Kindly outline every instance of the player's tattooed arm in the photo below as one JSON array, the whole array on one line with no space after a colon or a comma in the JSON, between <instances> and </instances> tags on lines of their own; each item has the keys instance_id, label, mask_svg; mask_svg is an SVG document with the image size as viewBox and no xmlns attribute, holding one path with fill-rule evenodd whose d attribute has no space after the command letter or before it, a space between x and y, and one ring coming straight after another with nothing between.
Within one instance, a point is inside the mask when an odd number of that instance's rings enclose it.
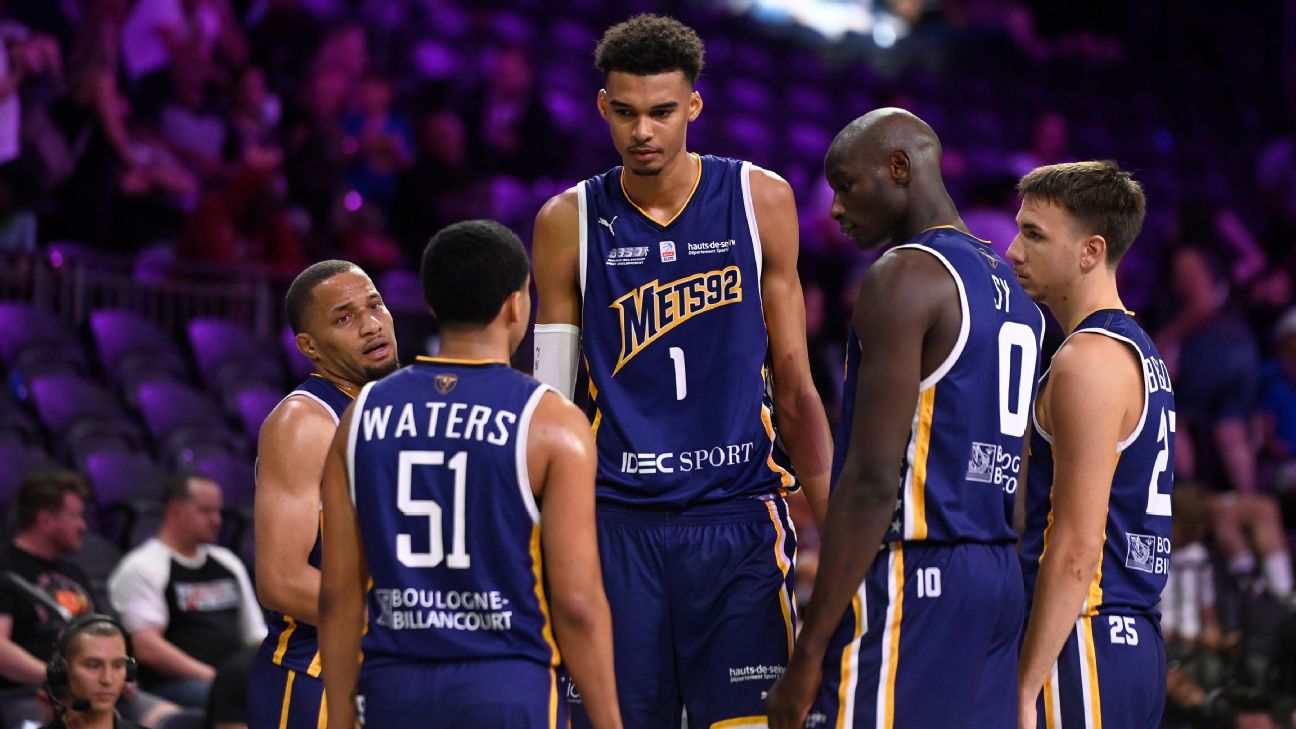
<instances>
[{"instance_id":1,"label":"player's tattooed arm","mask_svg":"<svg viewBox=\"0 0 1296 729\"><path fill-rule=\"evenodd\" d=\"M918 251L894 251L883 256L865 275L853 316L853 327L863 346L859 368L850 443L837 445L849 449L828 506L819 567L814 588L788 669L770 693L768 706L771 729L801 728L817 688L829 640L873 562L893 517L899 484L896 464L902 462L909 435L924 362L939 361L949 353L923 353L928 332L952 312L956 331L958 294L953 279L934 257Z\"/></svg>"},{"instance_id":2,"label":"player's tattooed arm","mask_svg":"<svg viewBox=\"0 0 1296 729\"><path fill-rule=\"evenodd\" d=\"M344 413L327 455L322 488L324 515L322 569L319 605L319 641L327 704L327 729L356 729L357 721L354 697L358 678L361 634L365 619L365 589L369 574L354 507L351 501L345 454L354 405Z\"/></svg>"},{"instance_id":3,"label":"player's tattooed arm","mask_svg":"<svg viewBox=\"0 0 1296 729\"><path fill-rule=\"evenodd\" d=\"M804 296L797 269L799 233L794 195L788 183L773 173L754 167L751 171L751 189L763 255L761 290L769 341L774 402L783 441L819 527L823 528L827 506L833 444L822 401L811 377L807 340Z\"/></svg>"}]
</instances>

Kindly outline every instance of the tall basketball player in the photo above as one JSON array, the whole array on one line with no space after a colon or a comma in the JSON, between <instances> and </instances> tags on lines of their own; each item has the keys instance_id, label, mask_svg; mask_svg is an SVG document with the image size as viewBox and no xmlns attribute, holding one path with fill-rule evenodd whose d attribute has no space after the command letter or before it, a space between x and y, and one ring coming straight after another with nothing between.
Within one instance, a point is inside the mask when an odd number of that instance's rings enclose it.
<instances>
[{"instance_id":1,"label":"tall basketball player","mask_svg":"<svg viewBox=\"0 0 1296 729\"><path fill-rule=\"evenodd\" d=\"M1171 491L1175 435L1175 402L1165 363L1148 336L1121 302L1116 279L1117 265L1142 228L1146 205L1141 185L1114 163L1090 161L1041 167L1024 176L1018 187L1023 199L1017 218L1020 231L1006 254L1027 292L1049 308L1068 335L1039 384L1027 484L1027 524L1021 551L1027 591L1034 595L1021 656L1019 694L1021 727L1154 729L1160 726L1168 672L1157 607L1168 574L1171 530Z\"/></svg>"},{"instance_id":2,"label":"tall basketball player","mask_svg":"<svg viewBox=\"0 0 1296 729\"><path fill-rule=\"evenodd\" d=\"M771 727L1006 727L1016 722L1013 683L1024 600L1011 520L1043 332L1043 316L987 242L969 236L940 175L941 143L930 126L907 111L891 108L874 110L850 123L834 140L825 159L825 175L835 191L831 213L845 232L864 249L900 242L868 269L856 302L850 334L838 455L818 574L791 665L770 696Z\"/></svg>"},{"instance_id":3,"label":"tall basketball player","mask_svg":"<svg viewBox=\"0 0 1296 729\"><path fill-rule=\"evenodd\" d=\"M567 727L567 709L555 671L561 663L582 692L595 727L620 729L612 656L611 619L600 572L594 513L595 444L580 410L537 381L510 368L507 362L526 332L531 308L527 256L518 238L495 221L470 221L446 227L431 240L422 260L422 287L443 332L440 357L425 359L363 389L343 420L328 457L324 485L324 557L320 612L330 729L354 729L357 705L367 726L495 729ZM366 608L369 622L363 633L363 669L352 659L359 652Z\"/></svg>"},{"instance_id":4,"label":"tall basketball player","mask_svg":"<svg viewBox=\"0 0 1296 729\"><path fill-rule=\"evenodd\" d=\"M802 483L816 517L822 520L832 448L823 406L811 380L806 343L804 300L797 273L798 231L794 196L786 181L747 162L689 153L686 130L704 108L694 84L703 65L703 44L692 29L670 18L643 14L607 29L594 54L606 81L596 100L623 163L550 199L536 217L534 248L539 304L535 339L537 378L571 395L579 356L588 368L590 404L598 453L598 534L613 617L620 705L629 727L678 727L683 706L693 727L763 725L763 695L789 660L795 623L792 564L796 544L784 495ZM796 477L779 446L786 445Z\"/></svg>"},{"instance_id":5,"label":"tall basketball player","mask_svg":"<svg viewBox=\"0 0 1296 729\"><path fill-rule=\"evenodd\" d=\"M290 284L285 305L287 317L296 334L297 347L312 361L315 371L274 409L264 422L259 436L255 512L257 598L267 610L268 633L253 664L248 690L248 725L250 729L316 729L324 724L323 682L316 633L320 572L320 482L326 453L342 413L366 382L379 378L399 366L392 319L372 281L360 268L346 261L328 260L309 266Z\"/></svg>"}]
</instances>

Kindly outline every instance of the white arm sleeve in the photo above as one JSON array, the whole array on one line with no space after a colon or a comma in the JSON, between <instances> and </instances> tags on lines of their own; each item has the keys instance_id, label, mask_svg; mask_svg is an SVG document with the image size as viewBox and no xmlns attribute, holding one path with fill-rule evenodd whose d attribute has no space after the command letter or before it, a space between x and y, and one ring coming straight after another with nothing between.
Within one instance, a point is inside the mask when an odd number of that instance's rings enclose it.
<instances>
[{"instance_id":1,"label":"white arm sleeve","mask_svg":"<svg viewBox=\"0 0 1296 729\"><path fill-rule=\"evenodd\" d=\"M553 323L555 324L536 324L534 328L534 378L554 388L569 400L573 397L575 385L579 352L580 330L577 326L571 324Z\"/></svg>"}]
</instances>

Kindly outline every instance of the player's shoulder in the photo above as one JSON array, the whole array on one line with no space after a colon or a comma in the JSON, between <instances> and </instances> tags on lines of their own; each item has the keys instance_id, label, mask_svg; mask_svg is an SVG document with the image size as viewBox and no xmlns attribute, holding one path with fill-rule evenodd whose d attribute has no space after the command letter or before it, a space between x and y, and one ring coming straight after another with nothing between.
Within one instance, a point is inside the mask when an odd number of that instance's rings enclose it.
<instances>
[{"instance_id":1,"label":"player's shoulder","mask_svg":"<svg viewBox=\"0 0 1296 729\"><path fill-rule=\"evenodd\" d=\"M749 165L749 183L753 199L757 201L777 202L794 200L794 195L792 187L785 179L775 172L752 163L744 163Z\"/></svg>"},{"instance_id":2,"label":"player's shoulder","mask_svg":"<svg viewBox=\"0 0 1296 729\"><path fill-rule=\"evenodd\" d=\"M580 182L548 198L537 214L537 226L543 221L548 224L558 223L570 219L574 221L579 209L579 189L584 183Z\"/></svg>"},{"instance_id":3,"label":"player's shoulder","mask_svg":"<svg viewBox=\"0 0 1296 729\"><path fill-rule=\"evenodd\" d=\"M1108 335L1102 330L1082 330L1072 334L1054 355L1050 369L1050 379L1060 376L1088 380L1108 379L1125 375L1140 375L1138 352L1129 340Z\"/></svg>"},{"instance_id":4,"label":"player's shoulder","mask_svg":"<svg viewBox=\"0 0 1296 729\"><path fill-rule=\"evenodd\" d=\"M590 423L584 412L572 402L554 390L546 388L545 392L540 396L531 420L528 438L537 443L556 448L558 455L569 453L574 449L586 447L594 441Z\"/></svg>"},{"instance_id":5,"label":"player's shoulder","mask_svg":"<svg viewBox=\"0 0 1296 729\"><path fill-rule=\"evenodd\" d=\"M267 416L260 429L259 440L275 439L305 430L336 429L338 420L324 403L299 391L293 391L280 402Z\"/></svg>"}]
</instances>

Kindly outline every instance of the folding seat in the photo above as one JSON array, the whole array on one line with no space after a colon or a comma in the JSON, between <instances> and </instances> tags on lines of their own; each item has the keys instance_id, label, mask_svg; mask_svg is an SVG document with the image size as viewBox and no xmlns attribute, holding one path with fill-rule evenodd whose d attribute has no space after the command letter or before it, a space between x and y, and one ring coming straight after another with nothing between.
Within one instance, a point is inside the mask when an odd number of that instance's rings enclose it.
<instances>
[{"instance_id":1,"label":"folding seat","mask_svg":"<svg viewBox=\"0 0 1296 729\"><path fill-rule=\"evenodd\" d=\"M221 486L225 508L230 509L252 505L254 497L256 479L253 459L248 456L213 453L197 457L191 464L191 469L217 482Z\"/></svg>"},{"instance_id":2,"label":"folding seat","mask_svg":"<svg viewBox=\"0 0 1296 729\"><path fill-rule=\"evenodd\" d=\"M182 383L161 379L140 383L135 390L133 399L155 444L158 455L168 462L176 463L184 460L183 451L230 450L243 451L246 446L241 436L233 433L222 412L215 402L194 387Z\"/></svg>"},{"instance_id":3,"label":"folding seat","mask_svg":"<svg viewBox=\"0 0 1296 729\"><path fill-rule=\"evenodd\" d=\"M125 369L135 370L147 364L160 371L179 372L182 376L186 374L183 357L175 341L151 321L131 311L118 309L105 309L92 312L90 316L90 328L101 362L107 372L119 374Z\"/></svg>"},{"instance_id":4,"label":"folding seat","mask_svg":"<svg viewBox=\"0 0 1296 729\"><path fill-rule=\"evenodd\" d=\"M85 460L84 470L98 505L101 525L104 533L124 550L136 544L154 530L161 512L161 498L168 474L146 454L115 450L88 454Z\"/></svg>"},{"instance_id":5,"label":"folding seat","mask_svg":"<svg viewBox=\"0 0 1296 729\"><path fill-rule=\"evenodd\" d=\"M255 384L234 393L233 411L241 424L244 432L253 442L258 438L263 421L285 396L287 391L260 384Z\"/></svg>"},{"instance_id":6,"label":"folding seat","mask_svg":"<svg viewBox=\"0 0 1296 729\"><path fill-rule=\"evenodd\" d=\"M187 328L190 346L200 374L209 380L213 380L219 367L232 360L252 360L267 359L275 362L273 344L257 338L252 332L236 322L213 318L200 318L189 321ZM281 372L277 379L284 379Z\"/></svg>"},{"instance_id":7,"label":"folding seat","mask_svg":"<svg viewBox=\"0 0 1296 729\"><path fill-rule=\"evenodd\" d=\"M64 325L52 312L21 302L6 301L0 303L0 362L8 366L20 352L31 347L43 347L56 351L64 349L80 350L80 346Z\"/></svg>"},{"instance_id":8,"label":"folding seat","mask_svg":"<svg viewBox=\"0 0 1296 729\"><path fill-rule=\"evenodd\" d=\"M0 478L0 515L4 514L5 510L16 495L23 479L30 473L39 470L58 467L42 447L34 445L0 440Z\"/></svg>"},{"instance_id":9,"label":"folding seat","mask_svg":"<svg viewBox=\"0 0 1296 729\"><path fill-rule=\"evenodd\" d=\"M62 372L32 376L28 396L40 421L58 441L74 425L83 421L130 421L125 411L113 395L102 386L79 374Z\"/></svg>"}]
</instances>

